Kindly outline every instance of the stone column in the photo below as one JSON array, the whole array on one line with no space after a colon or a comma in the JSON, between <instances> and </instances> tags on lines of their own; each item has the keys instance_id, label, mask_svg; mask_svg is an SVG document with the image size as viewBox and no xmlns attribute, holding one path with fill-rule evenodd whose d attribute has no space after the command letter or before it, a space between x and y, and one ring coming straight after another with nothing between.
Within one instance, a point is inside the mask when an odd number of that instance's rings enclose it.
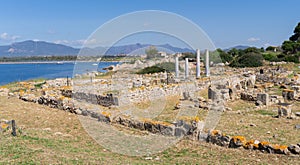
<instances>
[{"instance_id":1,"label":"stone column","mask_svg":"<svg viewBox=\"0 0 300 165\"><path fill-rule=\"evenodd\" d=\"M185 58L185 78L187 79L189 75L189 71L188 62L188 58Z\"/></svg>"},{"instance_id":2,"label":"stone column","mask_svg":"<svg viewBox=\"0 0 300 165\"><path fill-rule=\"evenodd\" d=\"M209 64L210 66L209 61L209 51L207 48L205 51L205 55L206 59L205 66L206 76L209 77L210 75L210 71Z\"/></svg>"},{"instance_id":3,"label":"stone column","mask_svg":"<svg viewBox=\"0 0 300 165\"><path fill-rule=\"evenodd\" d=\"M177 54L175 57L175 77L178 78L179 78L179 60Z\"/></svg>"},{"instance_id":4,"label":"stone column","mask_svg":"<svg viewBox=\"0 0 300 165\"><path fill-rule=\"evenodd\" d=\"M196 61L196 78L200 78L200 50L198 49L195 51L197 52Z\"/></svg>"}]
</instances>

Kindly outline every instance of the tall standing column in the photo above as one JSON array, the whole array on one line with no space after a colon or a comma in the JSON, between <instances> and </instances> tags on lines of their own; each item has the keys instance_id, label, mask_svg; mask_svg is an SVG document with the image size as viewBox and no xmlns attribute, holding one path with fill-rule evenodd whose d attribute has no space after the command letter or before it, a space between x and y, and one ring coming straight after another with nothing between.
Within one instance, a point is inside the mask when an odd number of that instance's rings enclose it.
<instances>
[{"instance_id":1,"label":"tall standing column","mask_svg":"<svg viewBox=\"0 0 300 165\"><path fill-rule=\"evenodd\" d=\"M205 66L206 76L209 77L210 75L209 61L209 51L210 50L206 49L205 54L206 59Z\"/></svg>"},{"instance_id":2,"label":"tall standing column","mask_svg":"<svg viewBox=\"0 0 300 165\"><path fill-rule=\"evenodd\" d=\"M188 62L188 58L185 58L185 78L187 79L189 75L189 71Z\"/></svg>"},{"instance_id":3,"label":"tall standing column","mask_svg":"<svg viewBox=\"0 0 300 165\"><path fill-rule=\"evenodd\" d=\"M179 60L177 54L175 57L175 77L178 78L179 78Z\"/></svg>"},{"instance_id":4,"label":"tall standing column","mask_svg":"<svg viewBox=\"0 0 300 165\"><path fill-rule=\"evenodd\" d=\"M200 78L200 50L198 49L195 51L197 52L196 61L196 78Z\"/></svg>"}]
</instances>

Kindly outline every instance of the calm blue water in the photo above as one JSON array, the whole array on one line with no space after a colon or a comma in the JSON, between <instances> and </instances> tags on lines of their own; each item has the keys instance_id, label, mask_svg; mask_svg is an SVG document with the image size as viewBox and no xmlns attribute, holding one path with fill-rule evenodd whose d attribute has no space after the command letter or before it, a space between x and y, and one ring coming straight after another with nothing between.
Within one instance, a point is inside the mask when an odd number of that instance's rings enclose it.
<instances>
[{"instance_id":1,"label":"calm blue water","mask_svg":"<svg viewBox=\"0 0 300 165\"><path fill-rule=\"evenodd\" d=\"M44 78L48 79L59 78L73 77L73 75L77 74L81 74L90 71L94 71L98 70L103 72L103 68L111 65L115 65L118 63L116 62L101 62L97 65L95 65L95 62L80 62L75 65L76 64L69 62L71 63L56 64L58 63L45 63L23 64L0 64L0 85L3 85L12 82L21 81L38 78Z\"/></svg>"}]
</instances>

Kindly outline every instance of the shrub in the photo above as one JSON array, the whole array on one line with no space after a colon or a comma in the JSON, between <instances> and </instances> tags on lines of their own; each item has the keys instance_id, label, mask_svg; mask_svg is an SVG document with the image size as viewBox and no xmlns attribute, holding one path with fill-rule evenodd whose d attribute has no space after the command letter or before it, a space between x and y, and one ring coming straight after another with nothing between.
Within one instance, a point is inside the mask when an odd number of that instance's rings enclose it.
<instances>
[{"instance_id":1,"label":"shrub","mask_svg":"<svg viewBox=\"0 0 300 165\"><path fill-rule=\"evenodd\" d=\"M262 55L265 60L270 61L276 61L274 62L279 61L279 59L275 53L266 53L268 54L264 54Z\"/></svg>"},{"instance_id":2,"label":"shrub","mask_svg":"<svg viewBox=\"0 0 300 165\"><path fill-rule=\"evenodd\" d=\"M138 71L137 74L142 74L157 73L166 71L162 68L157 66L150 66L152 67L148 67L141 69L143 70Z\"/></svg>"},{"instance_id":3,"label":"shrub","mask_svg":"<svg viewBox=\"0 0 300 165\"><path fill-rule=\"evenodd\" d=\"M146 74L151 73L166 72L164 71L169 72L175 72L175 63L171 62L162 62L164 63L160 63L153 66L144 68L136 73L139 74Z\"/></svg>"},{"instance_id":4,"label":"shrub","mask_svg":"<svg viewBox=\"0 0 300 165\"><path fill-rule=\"evenodd\" d=\"M164 62L162 63L154 65L163 69L168 72L175 72L175 63L171 62Z\"/></svg>"},{"instance_id":5,"label":"shrub","mask_svg":"<svg viewBox=\"0 0 300 165\"><path fill-rule=\"evenodd\" d=\"M264 60L263 56L259 53L255 53L251 52L236 58L230 65L232 67L258 67L263 65L263 60Z\"/></svg>"}]
</instances>

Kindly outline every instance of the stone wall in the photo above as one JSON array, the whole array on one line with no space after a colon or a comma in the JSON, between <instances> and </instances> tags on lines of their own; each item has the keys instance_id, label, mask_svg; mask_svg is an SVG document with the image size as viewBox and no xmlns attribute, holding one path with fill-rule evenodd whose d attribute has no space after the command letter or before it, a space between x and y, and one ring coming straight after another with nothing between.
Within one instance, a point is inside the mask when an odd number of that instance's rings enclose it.
<instances>
[{"instance_id":1,"label":"stone wall","mask_svg":"<svg viewBox=\"0 0 300 165\"><path fill-rule=\"evenodd\" d=\"M272 144L266 141L252 140L248 140L248 142L244 136L233 136L231 137L225 134L218 130L211 130L204 139L205 141L210 143L225 147L232 148L241 148L241 147L248 150L257 150L273 154L286 154L284 155L290 154L294 154L299 155L300 153L300 143L296 144L292 144L288 146L286 145ZM203 140L203 138L199 138L199 140Z\"/></svg>"},{"instance_id":2,"label":"stone wall","mask_svg":"<svg viewBox=\"0 0 300 165\"><path fill-rule=\"evenodd\" d=\"M105 96L88 93L80 92L72 92L72 90L61 90L61 94L65 97L72 98L81 101L85 101L89 103L101 105L107 107L114 105L119 105L118 98L113 96L112 94L108 94Z\"/></svg>"}]
</instances>

